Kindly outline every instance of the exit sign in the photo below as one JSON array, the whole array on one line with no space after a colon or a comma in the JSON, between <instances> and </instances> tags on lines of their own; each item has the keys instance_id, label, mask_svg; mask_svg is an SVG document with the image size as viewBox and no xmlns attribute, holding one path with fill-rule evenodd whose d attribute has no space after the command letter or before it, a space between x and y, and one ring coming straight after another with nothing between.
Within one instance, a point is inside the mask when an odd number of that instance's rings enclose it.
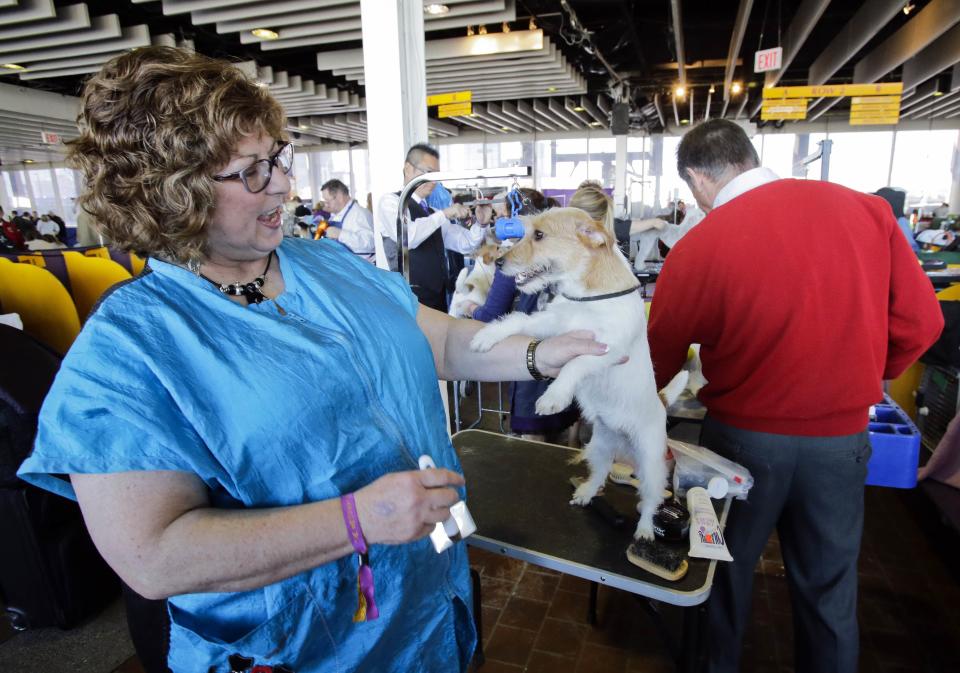
<instances>
[{"instance_id":1,"label":"exit sign","mask_svg":"<svg viewBox=\"0 0 960 673\"><path fill-rule=\"evenodd\" d=\"M783 52L782 47L768 49L755 52L754 73L778 70L782 67L782 56Z\"/></svg>"}]
</instances>

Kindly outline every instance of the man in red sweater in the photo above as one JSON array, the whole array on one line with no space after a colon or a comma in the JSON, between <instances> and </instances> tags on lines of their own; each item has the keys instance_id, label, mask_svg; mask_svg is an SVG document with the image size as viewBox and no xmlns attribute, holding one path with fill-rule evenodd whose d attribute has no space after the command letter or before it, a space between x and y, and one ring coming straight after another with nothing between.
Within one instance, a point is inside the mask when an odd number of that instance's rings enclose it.
<instances>
[{"instance_id":1,"label":"man in red sweater","mask_svg":"<svg viewBox=\"0 0 960 673\"><path fill-rule=\"evenodd\" d=\"M678 170L708 216L672 249L656 285L648 335L658 386L666 384L683 365L689 344L700 343L706 385L698 395L708 411L700 443L748 467L756 480L747 502L734 501L727 527L727 543L735 562L720 563L708 609L710 671L739 672L741 639L749 618L754 568L773 529L777 529L790 586L795 630L796 670L848 673L857 671L858 631L856 616L857 564L863 520L863 490L870 450L867 427L868 407L882 398L882 380L896 378L938 338L944 322L933 290L883 200L825 182L783 179L759 165L758 155L743 130L731 121L709 120L689 131L678 146Z\"/></svg>"}]
</instances>

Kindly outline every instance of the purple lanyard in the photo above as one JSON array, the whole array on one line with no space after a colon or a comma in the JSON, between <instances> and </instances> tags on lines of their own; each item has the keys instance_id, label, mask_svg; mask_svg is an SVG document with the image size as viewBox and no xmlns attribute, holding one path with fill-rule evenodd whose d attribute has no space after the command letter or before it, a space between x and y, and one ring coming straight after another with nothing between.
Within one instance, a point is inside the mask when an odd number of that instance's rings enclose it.
<instances>
[{"instance_id":1,"label":"purple lanyard","mask_svg":"<svg viewBox=\"0 0 960 673\"><path fill-rule=\"evenodd\" d=\"M358 606L353 618L354 622L370 621L378 618L379 612L374 599L374 584L372 570L369 564L368 549L359 521L354 495L350 493L340 497L342 513L350 541L358 556L359 569L358 574Z\"/></svg>"}]
</instances>

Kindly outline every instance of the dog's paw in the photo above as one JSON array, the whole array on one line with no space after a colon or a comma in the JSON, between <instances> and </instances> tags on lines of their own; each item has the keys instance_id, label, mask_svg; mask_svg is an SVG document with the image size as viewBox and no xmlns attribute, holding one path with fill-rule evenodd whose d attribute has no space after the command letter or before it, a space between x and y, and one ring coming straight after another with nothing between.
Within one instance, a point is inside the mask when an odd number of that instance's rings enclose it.
<instances>
[{"instance_id":1,"label":"dog's paw","mask_svg":"<svg viewBox=\"0 0 960 673\"><path fill-rule=\"evenodd\" d=\"M643 539L653 541L654 539L654 533L652 521L648 523L646 523L641 519L638 523L637 527L634 533L634 538L638 540Z\"/></svg>"},{"instance_id":2,"label":"dog's paw","mask_svg":"<svg viewBox=\"0 0 960 673\"><path fill-rule=\"evenodd\" d=\"M585 482L577 487L574 493L573 497L570 501L571 505L587 506L593 498L597 495L598 489L593 488L588 482Z\"/></svg>"},{"instance_id":3,"label":"dog's paw","mask_svg":"<svg viewBox=\"0 0 960 673\"><path fill-rule=\"evenodd\" d=\"M535 410L538 415L549 415L557 413L567 408L573 401L572 395L567 393L555 384L550 386L544 394L536 401Z\"/></svg>"},{"instance_id":4,"label":"dog's paw","mask_svg":"<svg viewBox=\"0 0 960 673\"><path fill-rule=\"evenodd\" d=\"M505 337L496 330L491 327L486 327L477 332L472 339L470 343L471 350L475 352L486 352L490 350Z\"/></svg>"}]
</instances>

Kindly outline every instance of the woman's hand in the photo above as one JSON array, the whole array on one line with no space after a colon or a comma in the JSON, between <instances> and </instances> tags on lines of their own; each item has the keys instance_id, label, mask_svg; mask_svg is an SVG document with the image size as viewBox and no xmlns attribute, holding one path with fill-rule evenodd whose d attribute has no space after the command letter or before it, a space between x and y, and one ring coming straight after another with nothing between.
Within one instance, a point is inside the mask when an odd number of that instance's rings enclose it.
<instances>
[{"instance_id":1,"label":"woman's hand","mask_svg":"<svg viewBox=\"0 0 960 673\"><path fill-rule=\"evenodd\" d=\"M545 376L555 378L565 364L576 357L583 355L603 355L610 349L607 345L596 341L593 333L587 330L577 330L543 340L537 347L535 355L535 363L538 370ZM622 364L628 361L629 357L624 357L616 364Z\"/></svg>"},{"instance_id":2,"label":"woman's hand","mask_svg":"<svg viewBox=\"0 0 960 673\"><path fill-rule=\"evenodd\" d=\"M460 499L458 492L452 487L464 485L464 481L461 475L446 469L426 469L421 470L389 473L356 492L355 499L362 529L367 543L400 544L416 540L429 534L434 528L436 523L444 521L450 516L450 507Z\"/></svg>"}]
</instances>

